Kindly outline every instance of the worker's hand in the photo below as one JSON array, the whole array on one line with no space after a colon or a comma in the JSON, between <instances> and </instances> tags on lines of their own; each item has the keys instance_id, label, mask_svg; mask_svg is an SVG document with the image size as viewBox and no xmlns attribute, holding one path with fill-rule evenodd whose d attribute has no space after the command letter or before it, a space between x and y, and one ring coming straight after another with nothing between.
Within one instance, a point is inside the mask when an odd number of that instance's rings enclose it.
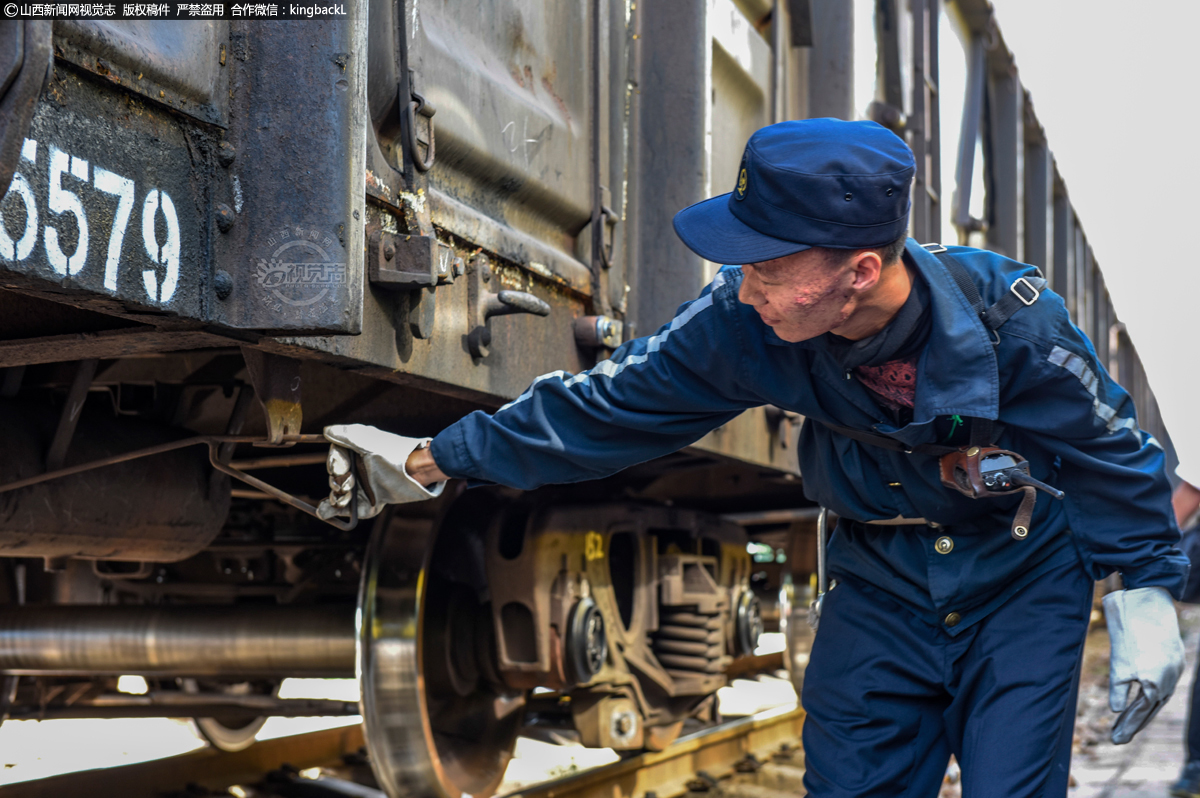
<instances>
[{"instance_id":1,"label":"worker's hand","mask_svg":"<svg viewBox=\"0 0 1200 798\"><path fill-rule=\"evenodd\" d=\"M354 490L358 490L358 517L369 518L377 515L386 505L424 500L438 496L444 488L445 481L426 487L411 477L405 469L405 462L418 448L428 446L429 439L406 438L362 424L327 426L323 434L332 443L327 461L331 496L320 503L317 513L323 518L349 515L349 503ZM350 451L358 455L358 469L352 469Z\"/></svg>"},{"instance_id":2,"label":"worker's hand","mask_svg":"<svg viewBox=\"0 0 1200 798\"><path fill-rule=\"evenodd\" d=\"M1150 721L1171 696L1184 668L1185 656L1173 600L1167 590L1160 586L1117 591L1105 596L1103 601L1111 645L1110 672L1110 709L1121 713L1113 727L1111 737L1113 744L1125 744Z\"/></svg>"},{"instance_id":3,"label":"worker's hand","mask_svg":"<svg viewBox=\"0 0 1200 798\"><path fill-rule=\"evenodd\" d=\"M446 481L450 478L437 466L429 447L415 449L408 458L405 465L406 470L410 477L423 486Z\"/></svg>"}]
</instances>

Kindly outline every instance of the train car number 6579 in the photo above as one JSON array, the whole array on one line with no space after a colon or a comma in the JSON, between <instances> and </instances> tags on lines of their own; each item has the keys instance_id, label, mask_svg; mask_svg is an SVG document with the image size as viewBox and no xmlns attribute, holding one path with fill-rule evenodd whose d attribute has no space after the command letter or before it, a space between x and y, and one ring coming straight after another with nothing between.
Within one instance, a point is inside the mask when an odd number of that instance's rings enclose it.
<instances>
[{"instance_id":1,"label":"train car number 6579","mask_svg":"<svg viewBox=\"0 0 1200 798\"><path fill-rule=\"evenodd\" d=\"M138 186L135 180L71 154L52 144L42 146L35 140L24 139L21 163L0 206L0 259L20 271L38 272L35 252L40 241L46 265L62 278L75 278L80 284L94 284L101 273L103 291L118 293L118 277L124 271L140 270L146 301L159 306L170 304L179 282L181 246L180 225L174 201L166 191L153 186ZM141 246L127 253L123 243L136 207L140 214ZM102 237L107 231L107 246L102 249L91 255L92 236ZM45 186L43 197L34 189ZM100 195L84 198L84 191Z\"/></svg>"}]
</instances>

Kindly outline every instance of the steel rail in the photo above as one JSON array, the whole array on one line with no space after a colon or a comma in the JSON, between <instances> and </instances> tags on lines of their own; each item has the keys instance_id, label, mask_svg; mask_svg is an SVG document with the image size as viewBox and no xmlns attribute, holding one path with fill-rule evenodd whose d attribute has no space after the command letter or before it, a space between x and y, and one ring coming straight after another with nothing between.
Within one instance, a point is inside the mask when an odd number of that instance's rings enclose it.
<instances>
[{"instance_id":1,"label":"steel rail","mask_svg":"<svg viewBox=\"0 0 1200 798\"><path fill-rule=\"evenodd\" d=\"M230 785L254 783L285 763L299 769L340 764L345 756L356 754L363 745L362 725L349 725L328 730L260 741L241 751L227 752L206 748L184 754L131 765L84 771L6 785L0 789L5 798L61 798L65 796L86 796L90 798L129 798L133 796L158 796L185 789L189 784L215 791L226 790Z\"/></svg>"},{"instance_id":2,"label":"steel rail","mask_svg":"<svg viewBox=\"0 0 1200 798\"><path fill-rule=\"evenodd\" d=\"M660 798L678 798L701 782L711 783L759 767L779 751L797 751L805 712L797 706L783 706L682 737L663 751L649 752L573 776L546 782L509 794L502 798L641 798L652 793ZM44 798L85 794L92 798L126 798L132 795L158 795L185 788L188 783L212 790L223 790L234 784L254 784L285 763L300 769L338 764L344 756L359 751L364 742L361 724L258 742L241 752L227 753L210 748L148 762L68 774L4 786L4 798ZM730 794L741 795L735 784Z\"/></svg>"},{"instance_id":3,"label":"steel rail","mask_svg":"<svg viewBox=\"0 0 1200 798\"><path fill-rule=\"evenodd\" d=\"M798 747L805 712L798 706L786 706L766 711L681 738L661 752L650 752L570 777L541 784L509 794L506 798L638 798L653 794L660 798L674 798L685 794L696 779L723 779L737 771L741 763L765 760L784 747Z\"/></svg>"}]
</instances>

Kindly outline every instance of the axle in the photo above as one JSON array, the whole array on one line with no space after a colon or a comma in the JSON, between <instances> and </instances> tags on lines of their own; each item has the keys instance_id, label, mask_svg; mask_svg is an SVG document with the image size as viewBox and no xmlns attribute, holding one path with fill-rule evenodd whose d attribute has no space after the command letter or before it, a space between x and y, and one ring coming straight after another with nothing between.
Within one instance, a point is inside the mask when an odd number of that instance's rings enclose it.
<instances>
[{"instance_id":1,"label":"axle","mask_svg":"<svg viewBox=\"0 0 1200 798\"><path fill-rule=\"evenodd\" d=\"M244 676L353 677L355 665L355 607L348 605L322 606L80 606L61 605L0 608L0 671L12 674L73 673L140 674L170 676Z\"/></svg>"}]
</instances>

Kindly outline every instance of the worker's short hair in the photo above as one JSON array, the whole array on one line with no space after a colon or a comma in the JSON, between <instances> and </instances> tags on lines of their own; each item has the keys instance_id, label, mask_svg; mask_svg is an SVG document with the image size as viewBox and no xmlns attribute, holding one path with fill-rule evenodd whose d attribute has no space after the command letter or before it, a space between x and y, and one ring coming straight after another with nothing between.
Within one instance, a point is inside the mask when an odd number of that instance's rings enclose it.
<instances>
[{"instance_id":1,"label":"worker's short hair","mask_svg":"<svg viewBox=\"0 0 1200 798\"><path fill-rule=\"evenodd\" d=\"M884 266L886 266L899 261L904 251L908 238L907 232L885 246L849 249L821 248L813 249L821 249L827 264L831 266L839 265L854 254L866 250L874 251L878 254Z\"/></svg>"},{"instance_id":2,"label":"worker's short hair","mask_svg":"<svg viewBox=\"0 0 1200 798\"><path fill-rule=\"evenodd\" d=\"M882 261L885 266L897 261L902 257L908 238L907 232L889 244L883 247L874 249L879 254Z\"/></svg>"}]
</instances>

